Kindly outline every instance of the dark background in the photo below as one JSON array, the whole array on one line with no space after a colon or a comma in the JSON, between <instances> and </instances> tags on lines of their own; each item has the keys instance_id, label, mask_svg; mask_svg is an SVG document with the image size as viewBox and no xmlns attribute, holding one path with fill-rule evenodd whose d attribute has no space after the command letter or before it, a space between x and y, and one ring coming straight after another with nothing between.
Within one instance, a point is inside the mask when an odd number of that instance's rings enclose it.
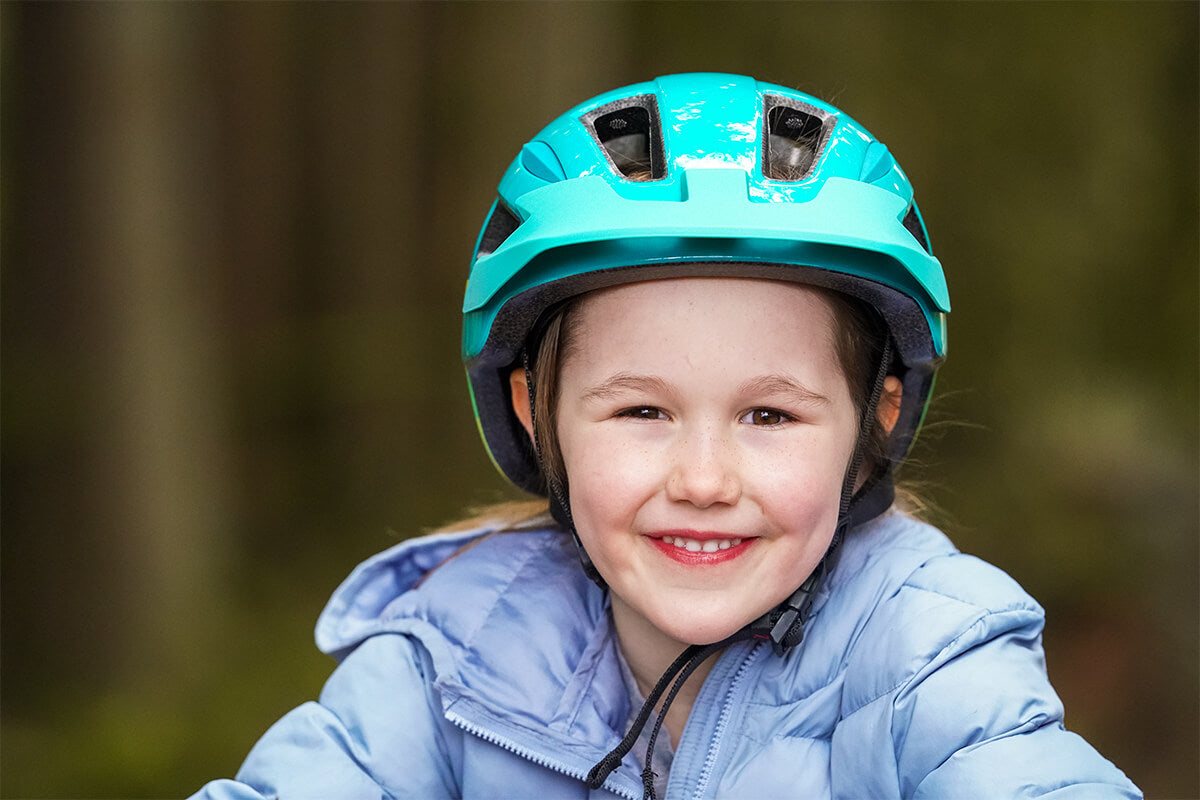
<instances>
[{"instance_id":1,"label":"dark background","mask_svg":"<svg viewBox=\"0 0 1200 800\"><path fill-rule=\"evenodd\" d=\"M1067 706L1067 721L1155 797L1197 797L1198 707L1198 205L1197 3L609 3L199 4L0 3L2 202L2 794L6 797L186 796L208 778L231 775L257 736L287 709L315 695L333 663L311 645L311 628L330 591L365 556L512 492L492 470L477 439L458 356L459 308L470 250L500 174L519 146L559 112L596 93L670 71L730 70L801 88L839 104L889 144L911 177L952 289L950 355L916 475L957 544L1006 568L1046 606L1048 669Z\"/></svg>"}]
</instances>

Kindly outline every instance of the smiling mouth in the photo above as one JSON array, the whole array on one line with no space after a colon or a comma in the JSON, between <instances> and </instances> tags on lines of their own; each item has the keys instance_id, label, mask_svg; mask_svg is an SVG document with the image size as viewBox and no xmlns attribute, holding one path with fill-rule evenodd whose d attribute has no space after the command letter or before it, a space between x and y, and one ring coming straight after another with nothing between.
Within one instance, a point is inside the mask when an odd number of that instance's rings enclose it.
<instances>
[{"instance_id":1,"label":"smiling mouth","mask_svg":"<svg viewBox=\"0 0 1200 800\"><path fill-rule=\"evenodd\" d=\"M703 541L679 536L668 536L661 537L662 542L693 553L714 553L736 547L744 541L740 538L722 539L707 539Z\"/></svg>"},{"instance_id":2,"label":"smiling mouth","mask_svg":"<svg viewBox=\"0 0 1200 800\"><path fill-rule=\"evenodd\" d=\"M681 565L703 567L714 566L737 558L747 551L756 541L756 537L736 537L713 532L687 531L677 531L669 533L663 532L648 537L650 543L661 553L669 559Z\"/></svg>"}]
</instances>

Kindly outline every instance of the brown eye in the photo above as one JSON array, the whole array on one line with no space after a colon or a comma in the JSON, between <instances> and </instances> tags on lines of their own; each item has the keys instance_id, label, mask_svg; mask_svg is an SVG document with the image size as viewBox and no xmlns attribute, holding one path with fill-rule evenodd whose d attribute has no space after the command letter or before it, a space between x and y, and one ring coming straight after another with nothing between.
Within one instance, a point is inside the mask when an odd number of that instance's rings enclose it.
<instances>
[{"instance_id":1,"label":"brown eye","mask_svg":"<svg viewBox=\"0 0 1200 800\"><path fill-rule=\"evenodd\" d=\"M642 420L656 420L665 419L666 415L659 409L654 407L634 407L619 412L619 416Z\"/></svg>"},{"instance_id":2,"label":"brown eye","mask_svg":"<svg viewBox=\"0 0 1200 800\"><path fill-rule=\"evenodd\" d=\"M774 409L760 408L751 411L742 418L741 422L753 425L762 426L776 426L788 421L789 417L783 413Z\"/></svg>"}]
</instances>

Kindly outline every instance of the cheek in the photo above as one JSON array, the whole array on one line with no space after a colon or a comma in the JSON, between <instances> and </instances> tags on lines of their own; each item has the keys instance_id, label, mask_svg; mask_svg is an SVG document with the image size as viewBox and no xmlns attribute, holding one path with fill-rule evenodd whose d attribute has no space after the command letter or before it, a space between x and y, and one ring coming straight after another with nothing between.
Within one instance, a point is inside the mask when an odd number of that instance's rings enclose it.
<instances>
[{"instance_id":1,"label":"cheek","mask_svg":"<svg viewBox=\"0 0 1200 800\"><path fill-rule=\"evenodd\" d=\"M577 507L582 511L589 509L605 509L610 513L619 513L621 509L635 504L643 497L653 482L654 460L646 448L625 440L595 432L576 441L563 439L563 458L569 480L569 490L573 513Z\"/></svg>"},{"instance_id":2,"label":"cheek","mask_svg":"<svg viewBox=\"0 0 1200 800\"><path fill-rule=\"evenodd\" d=\"M790 447L774 451L767 450L749 455L744 461L751 466L746 470L745 491L763 507L764 511L781 521L786 520L797 524L818 523L826 517L836 518L843 483L850 456L850 448L841 445L840 437L813 437L796 443Z\"/></svg>"},{"instance_id":3,"label":"cheek","mask_svg":"<svg viewBox=\"0 0 1200 800\"><path fill-rule=\"evenodd\" d=\"M755 445L745 447L743 463L755 465L755 473L761 477L776 476L780 481L807 486L837 482L839 486L848 466L853 446L853 437L850 428L840 423L823 426L799 427L776 440L768 434L745 440Z\"/></svg>"}]
</instances>

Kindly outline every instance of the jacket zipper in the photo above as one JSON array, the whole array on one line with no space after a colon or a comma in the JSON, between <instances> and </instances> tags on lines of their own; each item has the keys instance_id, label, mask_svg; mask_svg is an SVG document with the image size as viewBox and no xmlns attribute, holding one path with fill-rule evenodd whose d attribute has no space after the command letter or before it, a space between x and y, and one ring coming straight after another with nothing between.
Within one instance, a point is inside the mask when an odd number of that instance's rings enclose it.
<instances>
[{"instance_id":1,"label":"jacket zipper","mask_svg":"<svg viewBox=\"0 0 1200 800\"><path fill-rule=\"evenodd\" d=\"M738 688L750 666L763 650L762 642L756 642L743 659L730 681L725 695L725 699L713 733L712 741L692 797L696 800L702 798L715 766L722 739L730 718Z\"/></svg>"},{"instance_id":2,"label":"jacket zipper","mask_svg":"<svg viewBox=\"0 0 1200 800\"><path fill-rule=\"evenodd\" d=\"M586 784L586 774L576 771L561 763L519 746L495 733L470 721L453 711L446 711L444 717L468 733L500 747L543 767L577 779ZM603 788L629 800L641 800L640 796L622 790L606 781Z\"/></svg>"}]
</instances>

